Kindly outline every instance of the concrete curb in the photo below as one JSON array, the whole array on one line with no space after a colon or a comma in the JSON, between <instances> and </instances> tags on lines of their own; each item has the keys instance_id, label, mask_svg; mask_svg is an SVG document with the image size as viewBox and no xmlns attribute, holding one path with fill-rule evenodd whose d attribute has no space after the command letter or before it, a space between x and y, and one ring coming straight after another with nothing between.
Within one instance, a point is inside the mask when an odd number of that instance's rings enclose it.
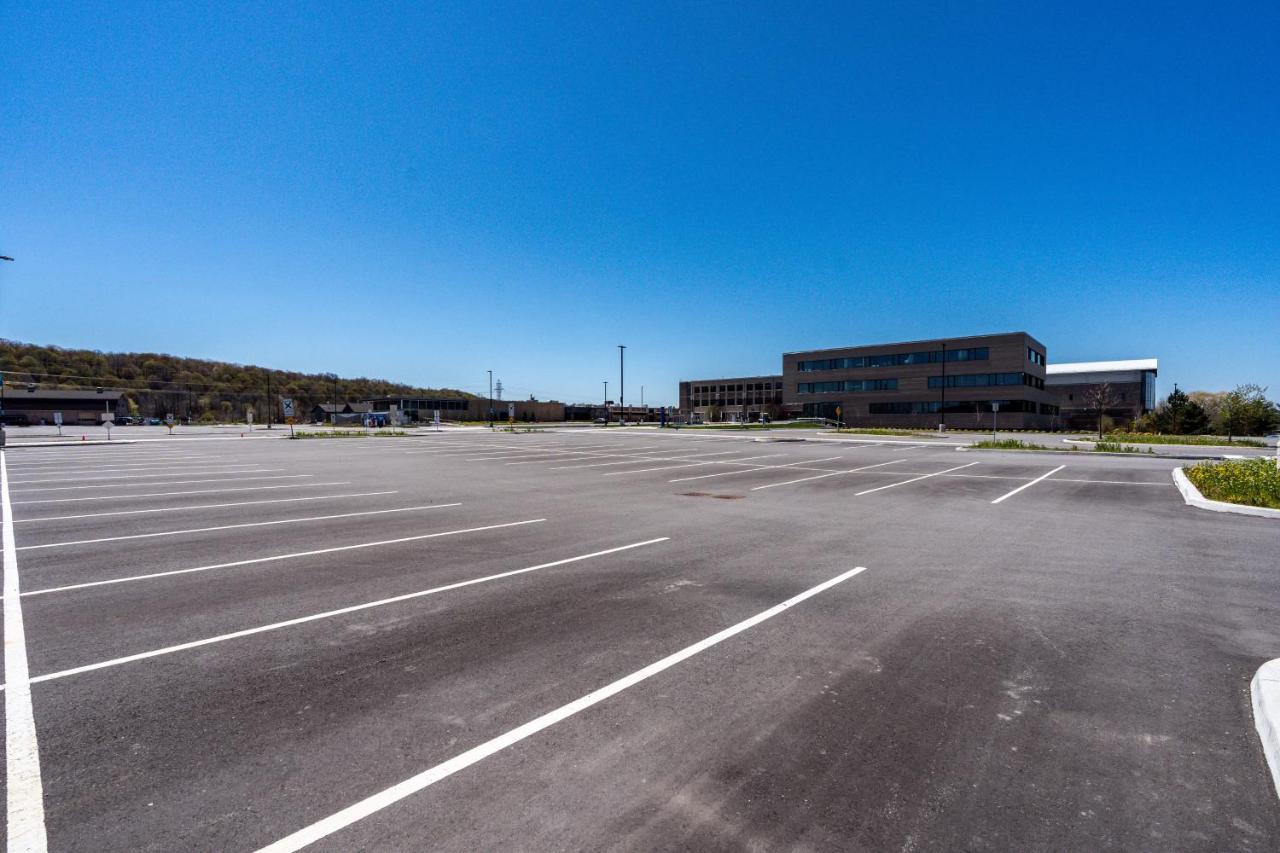
<instances>
[{"instance_id":1,"label":"concrete curb","mask_svg":"<svg viewBox=\"0 0 1280 853\"><path fill-rule=\"evenodd\" d=\"M1256 727L1262 743L1263 751L1271 772L1277 795L1280 796L1280 657L1267 662L1260 667L1251 682L1252 701Z\"/></svg>"},{"instance_id":2,"label":"concrete curb","mask_svg":"<svg viewBox=\"0 0 1280 853\"><path fill-rule=\"evenodd\" d=\"M1186 475L1182 466L1172 470L1174 481L1187 504L1197 508L1216 512L1231 513L1280 520L1280 509L1250 506L1206 499Z\"/></svg>"}]
</instances>

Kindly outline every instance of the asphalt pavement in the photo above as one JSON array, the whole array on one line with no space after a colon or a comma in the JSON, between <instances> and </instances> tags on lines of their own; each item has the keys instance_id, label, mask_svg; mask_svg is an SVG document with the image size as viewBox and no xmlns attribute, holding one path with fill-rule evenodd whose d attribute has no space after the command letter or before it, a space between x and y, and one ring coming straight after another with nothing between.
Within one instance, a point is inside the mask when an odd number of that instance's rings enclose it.
<instances>
[{"instance_id":1,"label":"asphalt pavement","mask_svg":"<svg viewBox=\"0 0 1280 853\"><path fill-rule=\"evenodd\" d=\"M774 441L795 436L617 429L508 434L474 430L391 438L290 440L220 432L173 441L16 448L3 452L14 543L6 574L6 681L25 646L43 826L51 850L957 850L1280 850L1280 808L1252 723L1248 681L1261 663L1280 654L1280 524L1187 508L1171 482L1172 459L961 451L922 440ZM31 806L31 743L8 725L9 799ZM6 723L21 723L22 694L6 684ZM9 590L20 583L20 627Z\"/></svg>"}]
</instances>

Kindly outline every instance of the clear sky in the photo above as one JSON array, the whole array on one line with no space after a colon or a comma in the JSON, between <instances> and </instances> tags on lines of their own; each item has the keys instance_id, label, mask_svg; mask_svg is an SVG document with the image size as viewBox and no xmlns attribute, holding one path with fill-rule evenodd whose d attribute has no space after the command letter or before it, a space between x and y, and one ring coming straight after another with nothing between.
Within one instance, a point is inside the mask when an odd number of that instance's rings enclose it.
<instances>
[{"instance_id":1,"label":"clear sky","mask_svg":"<svg viewBox=\"0 0 1280 853\"><path fill-rule=\"evenodd\" d=\"M627 343L627 401L672 404L678 379L778 372L782 351L1022 329L1045 341L1051 362L1158 356L1161 388L1215 389L1256 381L1280 396L1280 13L1277 3L629 3L20 3L8 0L0 33L0 253L18 257L0 268L0 338L108 350L153 351L482 390L490 367L512 395L598 401L606 378L616 400L617 344Z\"/></svg>"}]
</instances>

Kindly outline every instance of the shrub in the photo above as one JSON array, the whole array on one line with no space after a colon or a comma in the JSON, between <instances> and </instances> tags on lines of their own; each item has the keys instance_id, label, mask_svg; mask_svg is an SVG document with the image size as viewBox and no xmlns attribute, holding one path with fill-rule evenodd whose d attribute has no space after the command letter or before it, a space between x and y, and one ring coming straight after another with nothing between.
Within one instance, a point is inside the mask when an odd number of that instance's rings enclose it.
<instances>
[{"instance_id":1,"label":"shrub","mask_svg":"<svg viewBox=\"0 0 1280 853\"><path fill-rule=\"evenodd\" d=\"M1046 446L1030 442L1025 442L1018 439L1001 439L999 440L985 440L977 442L972 446L979 448L990 449L1025 450L1050 450L1055 449Z\"/></svg>"},{"instance_id":2,"label":"shrub","mask_svg":"<svg viewBox=\"0 0 1280 853\"><path fill-rule=\"evenodd\" d=\"M1247 505L1280 509L1280 469L1269 457L1245 460L1231 460L1203 463L1185 469L1186 475L1207 499Z\"/></svg>"}]
</instances>

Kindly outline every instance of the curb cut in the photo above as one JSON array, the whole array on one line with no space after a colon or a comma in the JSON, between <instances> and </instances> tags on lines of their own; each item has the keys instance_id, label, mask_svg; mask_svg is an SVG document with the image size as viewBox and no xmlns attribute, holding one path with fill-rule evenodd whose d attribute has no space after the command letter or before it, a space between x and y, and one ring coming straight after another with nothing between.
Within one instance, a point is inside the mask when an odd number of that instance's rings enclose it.
<instances>
[{"instance_id":1,"label":"curb cut","mask_svg":"<svg viewBox=\"0 0 1280 853\"><path fill-rule=\"evenodd\" d=\"M1280 509L1244 505L1206 499L1186 475L1182 466L1172 470L1173 479L1186 504L1197 508L1216 512L1246 515L1280 520ZM1276 699L1277 714L1280 714L1280 698Z\"/></svg>"},{"instance_id":2,"label":"curb cut","mask_svg":"<svg viewBox=\"0 0 1280 853\"><path fill-rule=\"evenodd\" d=\"M1271 773L1278 797L1280 797L1280 657L1262 664L1251 682L1252 702L1256 727L1261 740L1264 754Z\"/></svg>"}]
</instances>

